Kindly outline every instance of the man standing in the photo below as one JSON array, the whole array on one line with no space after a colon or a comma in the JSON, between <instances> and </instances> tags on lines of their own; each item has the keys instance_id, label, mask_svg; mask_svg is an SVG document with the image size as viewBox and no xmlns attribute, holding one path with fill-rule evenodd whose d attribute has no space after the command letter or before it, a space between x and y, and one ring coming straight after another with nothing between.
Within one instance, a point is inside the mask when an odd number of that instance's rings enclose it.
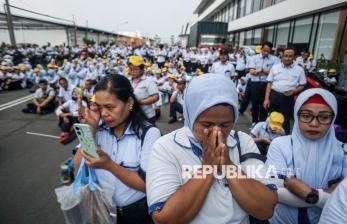
<instances>
[{"instance_id":1,"label":"man standing","mask_svg":"<svg viewBox=\"0 0 347 224\"><path fill-rule=\"evenodd\" d=\"M235 71L234 65L229 61L228 51L226 50L221 50L219 58L220 60L214 63L213 64L210 73L219 74L225 75L227 78L231 79Z\"/></svg>"},{"instance_id":2,"label":"man standing","mask_svg":"<svg viewBox=\"0 0 347 224\"><path fill-rule=\"evenodd\" d=\"M251 77L250 87L251 91L252 116L253 125L261 121L265 121L267 116L266 110L263 106L265 94L266 87L267 77L273 65L277 63L277 58L271 55L272 43L268 42L264 42L262 45L260 54L254 56L250 61L249 66Z\"/></svg>"},{"instance_id":3,"label":"man standing","mask_svg":"<svg viewBox=\"0 0 347 224\"><path fill-rule=\"evenodd\" d=\"M304 85L306 84L305 73L303 68L295 63L294 64L295 52L293 48L287 48L284 52L281 64L277 64L273 66L267 79L268 83L267 82L266 93L264 103L264 108L269 110L270 112L275 111L282 113L284 115L285 119L283 127L286 133L289 134L290 130L290 119L293 113L294 101L294 95L298 94L304 90Z\"/></svg>"}]
</instances>

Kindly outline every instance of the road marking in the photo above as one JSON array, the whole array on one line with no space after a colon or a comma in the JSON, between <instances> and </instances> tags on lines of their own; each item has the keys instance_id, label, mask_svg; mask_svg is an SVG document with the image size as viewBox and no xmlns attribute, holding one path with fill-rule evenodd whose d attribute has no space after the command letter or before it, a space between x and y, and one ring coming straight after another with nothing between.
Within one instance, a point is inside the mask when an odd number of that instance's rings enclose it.
<instances>
[{"instance_id":1,"label":"road marking","mask_svg":"<svg viewBox=\"0 0 347 224\"><path fill-rule=\"evenodd\" d=\"M6 109L10 108L23 103L28 101L34 98L34 94L32 94L27 96L26 96L9 102L4 104L0 105L0 111L2 111Z\"/></svg>"},{"instance_id":2,"label":"road marking","mask_svg":"<svg viewBox=\"0 0 347 224\"><path fill-rule=\"evenodd\" d=\"M244 113L245 116L249 121L250 122L252 123L252 118L250 112L246 111Z\"/></svg>"},{"instance_id":3,"label":"road marking","mask_svg":"<svg viewBox=\"0 0 347 224\"><path fill-rule=\"evenodd\" d=\"M39 136L52 138L59 139L59 136L55 136L51 135L43 134L31 132L26 132L26 134Z\"/></svg>"}]
</instances>

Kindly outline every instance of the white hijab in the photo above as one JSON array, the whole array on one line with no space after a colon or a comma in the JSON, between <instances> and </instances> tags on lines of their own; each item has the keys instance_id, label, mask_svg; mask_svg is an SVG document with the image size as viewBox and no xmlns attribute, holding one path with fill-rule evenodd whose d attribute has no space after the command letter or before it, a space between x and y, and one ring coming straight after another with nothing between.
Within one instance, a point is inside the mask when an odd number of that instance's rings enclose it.
<instances>
[{"instance_id":1,"label":"white hijab","mask_svg":"<svg viewBox=\"0 0 347 224\"><path fill-rule=\"evenodd\" d=\"M189 137L193 137L193 127L196 120L201 113L210 108L216 105L221 104L227 104L233 107L234 117L233 121L235 126L238 116L238 108L237 110L238 97L236 89L234 83L229 79L223 76L212 74L206 74L194 78L186 89L185 92L185 98L183 107L183 111L185 120L184 125L188 131L190 129Z\"/></svg>"},{"instance_id":2,"label":"white hijab","mask_svg":"<svg viewBox=\"0 0 347 224\"><path fill-rule=\"evenodd\" d=\"M341 142L336 139L333 125L336 118L337 110L337 102L335 96L328 91L320 88L314 88L305 91L299 95L295 104L294 111L294 117L295 121L292 134L294 163L296 169L300 169L299 172L298 178L304 180L304 182L314 188L318 188L319 189L327 187L331 177L336 173L336 164L333 163L339 161L344 155ZM326 135L319 140L313 141L306 139L302 134L299 128L298 119L298 112L304 103L315 94L320 95L330 107L335 116Z\"/></svg>"}]
</instances>

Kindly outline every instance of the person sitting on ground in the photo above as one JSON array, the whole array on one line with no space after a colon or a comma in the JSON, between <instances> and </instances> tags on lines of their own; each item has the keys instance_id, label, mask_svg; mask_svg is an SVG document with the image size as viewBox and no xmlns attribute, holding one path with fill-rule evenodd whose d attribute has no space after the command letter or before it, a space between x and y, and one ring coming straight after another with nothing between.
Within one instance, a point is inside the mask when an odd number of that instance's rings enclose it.
<instances>
[{"instance_id":1,"label":"person sitting on ground","mask_svg":"<svg viewBox=\"0 0 347 224\"><path fill-rule=\"evenodd\" d=\"M183 113L184 96L184 92L186 85L186 80L184 79L177 79L176 82L176 90L175 90L170 98L170 117L171 119L167 122L170 124L174 123L178 121L177 118L176 112Z\"/></svg>"},{"instance_id":2,"label":"person sitting on ground","mask_svg":"<svg viewBox=\"0 0 347 224\"><path fill-rule=\"evenodd\" d=\"M285 132L282 126L284 122L284 117L281 113L277 112L272 112L268 118L265 122L259 122L255 125L251 131L251 135L257 146L262 155L266 155L267 154L267 150L271 142L271 141L277 137L285 135Z\"/></svg>"},{"instance_id":3,"label":"person sitting on ground","mask_svg":"<svg viewBox=\"0 0 347 224\"><path fill-rule=\"evenodd\" d=\"M60 135L59 142L63 143L69 139L69 138L73 132L72 127L74 123L78 123L79 111L78 102L76 101L80 100L82 101L82 105L83 107L87 107L87 103L86 102L82 100L82 89L78 88L74 88L72 92L72 94L71 99L70 99L56 109L56 115L58 116L59 120L59 128L60 126L62 132Z\"/></svg>"},{"instance_id":4,"label":"person sitting on ground","mask_svg":"<svg viewBox=\"0 0 347 224\"><path fill-rule=\"evenodd\" d=\"M245 77L241 77L240 79L240 83L238 83L237 88L239 102L243 102L241 101L245 98L245 94L247 85L247 78Z\"/></svg>"},{"instance_id":5,"label":"person sitting on ground","mask_svg":"<svg viewBox=\"0 0 347 224\"><path fill-rule=\"evenodd\" d=\"M59 79L59 91L57 96L58 100L59 106L63 105L63 104L71 99L73 88L70 84L69 86L68 80L65 78L63 77Z\"/></svg>"},{"instance_id":6,"label":"person sitting on ground","mask_svg":"<svg viewBox=\"0 0 347 224\"><path fill-rule=\"evenodd\" d=\"M55 108L55 104L54 100L55 96L55 92L54 89L48 86L48 81L44 79L43 79L39 81L39 88L35 91L35 95L33 100L32 103L27 104L27 108L24 108L22 111L25 113L31 113L44 114L53 112Z\"/></svg>"},{"instance_id":7,"label":"person sitting on ground","mask_svg":"<svg viewBox=\"0 0 347 224\"><path fill-rule=\"evenodd\" d=\"M89 102L93 95L94 95L94 91L95 85L93 84L94 82L93 80L89 80L89 79L84 83L83 96L84 100L87 100Z\"/></svg>"}]
</instances>

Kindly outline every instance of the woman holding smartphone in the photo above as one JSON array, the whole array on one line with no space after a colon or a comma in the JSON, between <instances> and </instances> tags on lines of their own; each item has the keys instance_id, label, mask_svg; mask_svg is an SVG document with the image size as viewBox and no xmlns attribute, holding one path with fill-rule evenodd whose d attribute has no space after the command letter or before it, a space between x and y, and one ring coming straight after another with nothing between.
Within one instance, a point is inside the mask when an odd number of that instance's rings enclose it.
<instances>
[{"instance_id":1,"label":"woman holding smartphone","mask_svg":"<svg viewBox=\"0 0 347 224\"><path fill-rule=\"evenodd\" d=\"M99 110L95 111L86 109L84 114L85 120L92 128L95 131L97 148L97 152L100 158L98 159L88 156L80 149L77 153L74 159L75 164L79 165L82 155L86 160L86 164L96 169L96 173L101 186L114 188L113 199L118 207L117 224L128 223L146 223L150 221L150 216L148 215L145 191L145 178L148 160L153 143L161 136L159 129L151 125L146 117L137 101L130 83L128 79L119 75L110 75L103 78L95 87L95 104ZM100 120L102 120L103 125L98 125Z\"/></svg>"}]
</instances>

